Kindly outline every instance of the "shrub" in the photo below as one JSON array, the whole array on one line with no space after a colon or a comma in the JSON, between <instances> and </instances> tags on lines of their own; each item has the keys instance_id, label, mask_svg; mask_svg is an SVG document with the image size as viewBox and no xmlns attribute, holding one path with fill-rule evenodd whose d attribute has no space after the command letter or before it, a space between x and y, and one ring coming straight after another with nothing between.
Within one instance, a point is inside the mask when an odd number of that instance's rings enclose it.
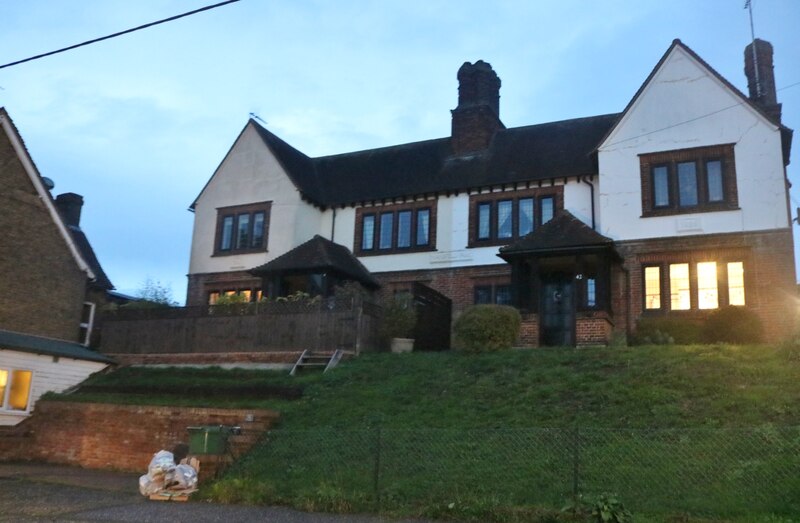
<instances>
[{"instance_id":1,"label":"shrub","mask_svg":"<svg viewBox=\"0 0 800 523\"><path fill-rule=\"evenodd\" d=\"M733 306L727 306L711 312L703 328L704 341L711 343L720 342L738 344L757 343L763 340L763 327L757 315L749 309Z\"/></svg>"},{"instance_id":2,"label":"shrub","mask_svg":"<svg viewBox=\"0 0 800 523\"><path fill-rule=\"evenodd\" d=\"M515 308L503 305L476 305L467 309L456 321L454 327L455 340L454 347L469 352L483 352L509 349L517 340L521 323L521 316Z\"/></svg>"},{"instance_id":3,"label":"shrub","mask_svg":"<svg viewBox=\"0 0 800 523\"><path fill-rule=\"evenodd\" d=\"M383 314L379 334L382 346L388 346L392 338L412 338L417 321L417 314L412 299L410 297L394 297L384 304L383 309Z\"/></svg>"},{"instance_id":4,"label":"shrub","mask_svg":"<svg viewBox=\"0 0 800 523\"><path fill-rule=\"evenodd\" d=\"M694 344L703 342L703 327L697 319L667 316L659 316L657 317L646 317L638 320L636 334L633 338L633 343L638 345L647 344Z\"/></svg>"}]
</instances>

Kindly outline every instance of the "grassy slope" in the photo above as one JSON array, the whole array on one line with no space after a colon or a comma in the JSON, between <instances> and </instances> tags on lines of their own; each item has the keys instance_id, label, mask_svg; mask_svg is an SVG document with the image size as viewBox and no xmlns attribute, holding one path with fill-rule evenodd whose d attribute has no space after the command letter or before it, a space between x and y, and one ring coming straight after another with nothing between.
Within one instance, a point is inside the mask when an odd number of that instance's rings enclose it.
<instances>
[{"instance_id":1,"label":"grassy slope","mask_svg":"<svg viewBox=\"0 0 800 523\"><path fill-rule=\"evenodd\" d=\"M285 372L202 370L127 370L93 378L96 383L145 384L170 380L178 388L185 383L231 384L261 382L305 387L304 397L298 401L218 398L170 398L75 394L65 399L277 408L283 415L280 432L232 471L211 491L215 499L290 504L301 508L345 511L374 509L373 468L374 427L385 427L381 509L398 514L447 516L451 491L479 492L483 480L508 497L501 500L471 494L459 502L467 507L450 515L465 519L507 521L501 512L510 504L559 506L569 490L569 443L540 434L497 433L493 436L467 434L463 429L551 427L612 428L710 428L763 427L770 434L771 427L800 424L800 351L793 349L759 346L718 346L663 346L597 349L546 349L477 355L455 353L367 354L324 375L312 374L291 379ZM790 457L758 452L750 440L720 440L718 435L700 433L658 443L598 440L584 448L584 488L590 492L631 487L624 500L641 513L681 507L696 513L785 511L791 501L768 485L777 478L786 490L800 486L782 474L784 458ZM713 477L739 478L740 488L708 499L696 493ZM444 435L448 443L440 448L433 439L416 448L413 430L404 435L392 429L456 429ZM711 467L711 475L690 478L692 452L696 463ZM608 478L629 478L616 486L606 486L603 475L592 477L591 470L607 470ZM756 505L736 493L760 487ZM522 448L516 438L534 438ZM642 472L639 462L651 464ZM676 462L674 452L684 453Z\"/></svg>"},{"instance_id":2,"label":"grassy slope","mask_svg":"<svg viewBox=\"0 0 800 523\"><path fill-rule=\"evenodd\" d=\"M158 403L217 406L272 407L284 413L281 428L294 430L323 427L357 428L380 421L386 428L418 427L445 428L603 427L648 428L683 427L747 427L765 424L800 425L800 362L798 353L770 346L662 346L597 349L543 349L468 356L455 352L402 354L369 354L345 363L327 375L313 374L292 379L286 372L207 369L128 369L91 379L92 384L124 384L174 383L178 390L182 384L206 383L210 387L233 384L266 383L277 385L299 385L305 389L301 401L242 398L199 398L101 394L74 394L63 399L128 403Z\"/></svg>"}]
</instances>

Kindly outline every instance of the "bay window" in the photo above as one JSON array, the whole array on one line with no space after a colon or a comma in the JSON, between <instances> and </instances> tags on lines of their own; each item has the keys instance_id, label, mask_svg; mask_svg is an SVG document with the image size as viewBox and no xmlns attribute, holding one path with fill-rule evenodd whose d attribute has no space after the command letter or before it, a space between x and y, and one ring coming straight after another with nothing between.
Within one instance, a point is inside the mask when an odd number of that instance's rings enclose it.
<instances>
[{"instance_id":1,"label":"bay window","mask_svg":"<svg viewBox=\"0 0 800 523\"><path fill-rule=\"evenodd\" d=\"M643 304L646 311L666 310L679 311L717 309L726 305L745 306L745 264L741 261L720 262L710 261L688 262L650 264L643 267ZM669 293L665 301L665 292Z\"/></svg>"}]
</instances>

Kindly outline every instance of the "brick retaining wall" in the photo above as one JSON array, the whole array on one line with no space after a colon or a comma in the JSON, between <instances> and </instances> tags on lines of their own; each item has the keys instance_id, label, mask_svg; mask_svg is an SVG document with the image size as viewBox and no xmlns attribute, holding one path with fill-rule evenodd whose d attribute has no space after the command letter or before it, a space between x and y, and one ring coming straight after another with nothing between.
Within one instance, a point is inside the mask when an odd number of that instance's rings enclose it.
<instances>
[{"instance_id":1,"label":"brick retaining wall","mask_svg":"<svg viewBox=\"0 0 800 523\"><path fill-rule=\"evenodd\" d=\"M228 409L119 405L46 401L39 401L32 416L14 433L0 434L0 460L25 460L74 465L97 469L109 469L145 473L153 454L162 449L171 450L176 443L189 441L187 427L202 425L239 425L242 429L242 435L232 437L231 444L237 455L250 448L279 418L279 413L270 410L254 409ZM219 459L201 456L201 480L214 474Z\"/></svg>"}]
</instances>

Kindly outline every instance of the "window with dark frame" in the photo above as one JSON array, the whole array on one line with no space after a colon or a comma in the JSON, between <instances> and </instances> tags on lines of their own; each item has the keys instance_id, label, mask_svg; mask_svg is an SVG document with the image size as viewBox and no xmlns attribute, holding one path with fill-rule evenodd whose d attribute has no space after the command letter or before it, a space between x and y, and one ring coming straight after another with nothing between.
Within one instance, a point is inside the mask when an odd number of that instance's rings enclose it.
<instances>
[{"instance_id":1,"label":"window with dark frame","mask_svg":"<svg viewBox=\"0 0 800 523\"><path fill-rule=\"evenodd\" d=\"M733 144L722 145L640 155L642 191L642 212L644 217L687 213L731 210L738 208L738 199Z\"/></svg>"},{"instance_id":2,"label":"window with dark frame","mask_svg":"<svg viewBox=\"0 0 800 523\"><path fill-rule=\"evenodd\" d=\"M726 305L745 306L745 264L741 261L701 261L683 262L677 262L650 264L643 266L643 303L645 311L680 311L717 309Z\"/></svg>"},{"instance_id":3,"label":"window with dark frame","mask_svg":"<svg viewBox=\"0 0 800 523\"><path fill-rule=\"evenodd\" d=\"M217 238L215 244L214 255L228 255L262 251L266 250L271 202L265 202L256 204L218 209L217 228Z\"/></svg>"},{"instance_id":4,"label":"window with dark frame","mask_svg":"<svg viewBox=\"0 0 800 523\"><path fill-rule=\"evenodd\" d=\"M552 194L537 196L521 196L511 197L515 193L493 193L486 195L473 195L473 199L478 201L471 206L474 210L471 214L472 233L470 237L475 240L470 244L477 247L483 243L491 245L507 243L531 233L538 227L552 219L556 211L556 197Z\"/></svg>"},{"instance_id":5,"label":"window with dark frame","mask_svg":"<svg viewBox=\"0 0 800 523\"><path fill-rule=\"evenodd\" d=\"M475 286L473 290L474 296L474 304L487 304L512 305L511 285L507 284L480 284Z\"/></svg>"},{"instance_id":6,"label":"window with dark frame","mask_svg":"<svg viewBox=\"0 0 800 523\"><path fill-rule=\"evenodd\" d=\"M358 210L356 218L356 254L360 255L371 254L385 254L431 250L434 242L432 224L432 202L425 202L425 206L418 204L377 207L374 211Z\"/></svg>"}]
</instances>

